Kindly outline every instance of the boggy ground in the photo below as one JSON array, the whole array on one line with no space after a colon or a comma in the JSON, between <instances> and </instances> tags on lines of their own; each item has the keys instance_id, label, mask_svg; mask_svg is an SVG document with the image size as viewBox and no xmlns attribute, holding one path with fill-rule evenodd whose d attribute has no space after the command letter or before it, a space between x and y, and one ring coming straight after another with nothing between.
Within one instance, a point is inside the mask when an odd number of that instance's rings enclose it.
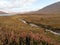
<instances>
[{"instance_id":1,"label":"boggy ground","mask_svg":"<svg viewBox=\"0 0 60 45\"><path fill-rule=\"evenodd\" d=\"M30 43L30 45L37 45L38 42L38 45L45 45L43 44L48 45L46 44L51 45L60 45L60 41L59 38L60 40L59 36L54 35L49 32L49 33L44 31L44 29L40 27L31 27L30 25L26 24L25 24L17 19L24 19L30 22L38 23L39 25L40 22L46 24L49 24L50 26L49 22L50 24L49 19L51 22L52 25L51 26L53 25L55 28L54 23L54 22L55 20L50 17L47 19L44 15L44 19L43 16L39 15L41 16L37 15L14 15L16 16L12 16L8 17L9 16L5 17L0 17L0 44L3 45L7 45L5 44L10 45L15 45L13 44L17 45L21 45L23 42L24 45L29 45L27 43ZM58 24L60 23L57 21L56 24L57 26L55 27L59 27L60 25L57 25ZM55 19L58 20L60 19L58 17L60 16L56 16ZM53 19L54 21L52 21ZM22 40L20 39L24 39ZM46 19L46 20L45 21L45 19ZM51 19L52 20L50 20L50 19ZM41 22L41 21L42 21L43 22ZM46 22L47 23L45 23L45 22ZM58 22L58 23L57 24L57 22ZM21 38L21 37L22 37L23 38ZM29 42L27 42L27 41L28 41ZM22 41L22 43L21 42Z\"/></svg>"}]
</instances>

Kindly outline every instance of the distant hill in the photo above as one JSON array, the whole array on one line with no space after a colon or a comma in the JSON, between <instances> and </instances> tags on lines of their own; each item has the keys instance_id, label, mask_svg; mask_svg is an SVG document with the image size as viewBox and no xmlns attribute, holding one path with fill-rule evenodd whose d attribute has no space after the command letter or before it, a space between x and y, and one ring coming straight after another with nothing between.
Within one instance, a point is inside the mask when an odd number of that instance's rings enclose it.
<instances>
[{"instance_id":1,"label":"distant hill","mask_svg":"<svg viewBox=\"0 0 60 45\"><path fill-rule=\"evenodd\" d=\"M8 13L1 11L0 10L0 14L8 14Z\"/></svg>"},{"instance_id":2,"label":"distant hill","mask_svg":"<svg viewBox=\"0 0 60 45\"><path fill-rule=\"evenodd\" d=\"M27 14L60 14L60 2L56 2L56 3L50 5L46 7L44 7L44 8L37 11L26 13Z\"/></svg>"},{"instance_id":3,"label":"distant hill","mask_svg":"<svg viewBox=\"0 0 60 45\"><path fill-rule=\"evenodd\" d=\"M35 13L42 14L60 14L60 2L56 2L58 3L55 3L44 8L40 10L35 12Z\"/></svg>"}]
</instances>

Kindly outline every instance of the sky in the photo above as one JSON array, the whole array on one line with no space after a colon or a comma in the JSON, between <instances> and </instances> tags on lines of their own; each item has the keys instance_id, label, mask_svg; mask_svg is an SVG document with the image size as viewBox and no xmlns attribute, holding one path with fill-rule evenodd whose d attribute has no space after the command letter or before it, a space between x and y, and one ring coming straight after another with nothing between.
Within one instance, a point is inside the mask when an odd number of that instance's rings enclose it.
<instances>
[{"instance_id":1,"label":"sky","mask_svg":"<svg viewBox=\"0 0 60 45\"><path fill-rule=\"evenodd\" d=\"M35 11L41 9L47 6L56 2L59 2L60 0L0 0L0 11L11 12L22 12Z\"/></svg>"}]
</instances>

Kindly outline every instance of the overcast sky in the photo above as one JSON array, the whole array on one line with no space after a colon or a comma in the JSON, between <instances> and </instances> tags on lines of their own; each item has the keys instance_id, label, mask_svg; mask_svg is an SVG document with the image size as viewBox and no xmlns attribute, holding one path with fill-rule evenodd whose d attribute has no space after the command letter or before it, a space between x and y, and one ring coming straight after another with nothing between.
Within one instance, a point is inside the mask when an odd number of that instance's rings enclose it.
<instances>
[{"instance_id":1,"label":"overcast sky","mask_svg":"<svg viewBox=\"0 0 60 45\"><path fill-rule=\"evenodd\" d=\"M46 6L54 3L60 1L60 0L0 0L0 11L13 12L24 12L28 11L37 10L42 8Z\"/></svg>"}]
</instances>

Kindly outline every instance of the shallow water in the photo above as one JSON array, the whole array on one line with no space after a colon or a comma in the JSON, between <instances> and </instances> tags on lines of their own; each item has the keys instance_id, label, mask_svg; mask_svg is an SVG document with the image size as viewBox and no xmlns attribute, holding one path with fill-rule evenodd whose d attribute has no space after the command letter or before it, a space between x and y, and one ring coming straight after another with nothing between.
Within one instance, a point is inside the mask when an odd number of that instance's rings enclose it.
<instances>
[{"instance_id":1,"label":"shallow water","mask_svg":"<svg viewBox=\"0 0 60 45\"><path fill-rule=\"evenodd\" d=\"M12 16L14 14L0 14L0 16Z\"/></svg>"},{"instance_id":2,"label":"shallow water","mask_svg":"<svg viewBox=\"0 0 60 45\"><path fill-rule=\"evenodd\" d=\"M56 35L60 35L60 30L54 30L46 29L45 27L46 31L48 31ZM33 26L34 27L39 27L39 26L33 23L29 23L29 25ZM27 21L26 20L22 20L20 19L23 23L23 21L28 24ZM41 27L41 26L40 25L40 27Z\"/></svg>"}]
</instances>

